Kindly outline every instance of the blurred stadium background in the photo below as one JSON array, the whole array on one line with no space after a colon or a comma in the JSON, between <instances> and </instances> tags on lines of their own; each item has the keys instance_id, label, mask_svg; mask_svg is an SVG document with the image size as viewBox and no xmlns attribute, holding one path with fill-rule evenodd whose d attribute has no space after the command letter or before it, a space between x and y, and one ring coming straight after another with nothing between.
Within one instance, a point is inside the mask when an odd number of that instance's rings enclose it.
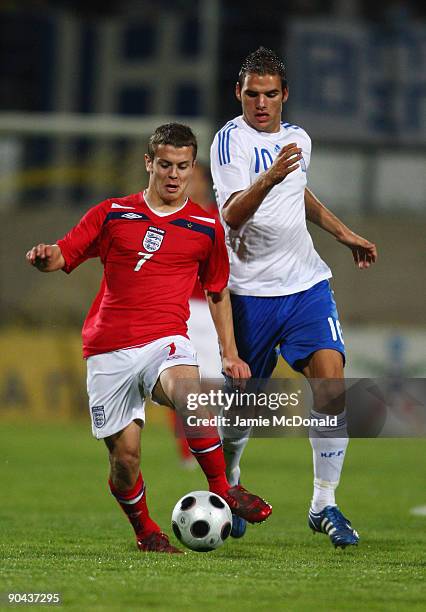
<instances>
[{"instance_id":1,"label":"blurred stadium background","mask_svg":"<svg viewBox=\"0 0 426 612\"><path fill-rule=\"evenodd\" d=\"M175 119L192 125L200 141L200 160L207 162L211 136L222 123L240 112L232 90L244 55L262 44L282 52L288 66L290 95L284 118L305 128L314 140L309 182L314 192L353 228L378 244L379 262L367 274L356 270L347 251L322 232L312 231L318 250L334 270L334 285L346 337L349 375L374 377L394 373L417 378L426 374L425 232L426 206L426 6L413 1L302 0L270 1L263 7L238 0L179 0L27 1L9 0L0 4L0 248L0 415L48 418L86 416L85 370L80 347L80 326L100 283L100 264L91 261L70 277L36 274L25 262L25 250L40 241L53 242L69 229L88 207L107 197L138 191L145 183L143 156L148 135L158 124Z\"/></svg>"}]
</instances>

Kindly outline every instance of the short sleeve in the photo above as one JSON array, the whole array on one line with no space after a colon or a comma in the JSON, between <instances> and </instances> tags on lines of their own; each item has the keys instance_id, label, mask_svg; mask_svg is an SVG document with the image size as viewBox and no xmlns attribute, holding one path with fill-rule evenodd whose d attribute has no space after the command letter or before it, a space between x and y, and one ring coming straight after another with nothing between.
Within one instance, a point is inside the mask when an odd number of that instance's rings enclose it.
<instances>
[{"instance_id":1,"label":"short sleeve","mask_svg":"<svg viewBox=\"0 0 426 612\"><path fill-rule=\"evenodd\" d=\"M228 255L225 243L224 231L220 221L216 218L215 229L215 238L213 247L208 258L200 265L199 276L202 288L212 292L218 293L225 289L228 283L229 275L229 262Z\"/></svg>"},{"instance_id":2,"label":"short sleeve","mask_svg":"<svg viewBox=\"0 0 426 612\"><path fill-rule=\"evenodd\" d=\"M309 167L311 158L311 152L312 146L311 139L305 131L301 129L300 132L300 146L302 149L303 160L304 160L306 167L306 171Z\"/></svg>"},{"instance_id":3,"label":"short sleeve","mask_svg":"<svg viewBox=\"0 0 426 612\"><path fill-rule=\"evenodd\" d=\"M77 225L73 228L62 238L56 243L60 248L65 261L64 271L69 273L86 260L95 257L99 256L99 245L101 232L106 215L106 205L110 202L107 200L90 209L82 218Z\"/></svg>"},{"instance_id":4,"label":"short sleeve","mask_svg":"<svg viewBox=\"0 0 426 612\"><path fill-rule=\"evenodd\" d=\"M240 130L236 125L231 123L231 125L225 127L217 133L211 147L210 155L211 165L211 170L218 207L221 209L232 194L243 190L250 186L251 182L250 177L250 154L247 146L244 146L243 138Z\"/></svg>"}]
</instances>

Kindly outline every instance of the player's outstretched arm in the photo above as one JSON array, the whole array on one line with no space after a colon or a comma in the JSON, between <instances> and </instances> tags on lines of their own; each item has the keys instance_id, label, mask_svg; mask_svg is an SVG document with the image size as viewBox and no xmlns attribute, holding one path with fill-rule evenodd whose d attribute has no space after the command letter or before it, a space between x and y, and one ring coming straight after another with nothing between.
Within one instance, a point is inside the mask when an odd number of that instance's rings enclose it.
<instances>
[{"instance_id":1,"label":"player's outstretched arm","mask_svg":"<svg viewBox=\"0 0 426 612\"><path fill-rule=\"evenodd\" d=\"M286 176L299 167L298 161L302 158L301 150L296 143L292 143L282 148L280 152L269 169L260 175L258 179L245 190L233 193L224 205L222 214L225 222L234 230L238 229L254 214L273 187L284 180Z\"/></svg>"},{"instance_id":2,"label":"player's outstretched arm","mask_svg":"<svg viewBox=\"0 0 426 612\"><path fill-rule=\"evenodd\" d=\"M66 263L58 245L47 245L42 243L31 248L26 254L26 258L29 263L40 271L45 272L53 272L62 269Z\"/></svg>"},{"instance_id":3,"label":"player's outstretched arm","mask_svg":"<svg viewBox=\"0 0 426 612\"><path fill-rule=\"evenodd\" d=\"M228 288L218 293L206 291L207 299L211 315L218 335L221 351L223 369L226 374L234 379L246 379L250 378L251 374L249 366L243 360L239 358L235 341L231 306Z\"/></svg>"},{"instance_id":4,"label":"player's outstretched arm","mask_svg":"<svg viewBox=\"0 0 426 612\"><path fill-rule=\"evenodd\" d=\"M337 217L319 201L317 197L307 188L305 190L305 202L306 218L313 223L332 234L337 240L346 246L351 249L354 261L359 269L366 269L377 260L377 249L375 244L356 234L351 230Z\"/></svg>"}]
</instances>

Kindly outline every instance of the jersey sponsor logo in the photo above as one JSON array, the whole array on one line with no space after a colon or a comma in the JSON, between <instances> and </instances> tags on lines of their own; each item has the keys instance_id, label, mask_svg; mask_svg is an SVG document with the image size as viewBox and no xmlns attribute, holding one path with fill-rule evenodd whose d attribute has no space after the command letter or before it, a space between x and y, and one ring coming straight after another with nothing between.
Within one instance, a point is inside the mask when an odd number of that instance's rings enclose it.
<instances>
[{"instance_id":1,"label":"jersey sponsor logo","mask_svg":"<svg viewBox=\"0 0 426 612\"><path fill-rule=\"evenodd\" d=\"M101 428L105 425L106 421L105 413L103 404L100 406L95 406L91 407L93 422L96 428Z\"/></svg>"},{"instance_id":2,"label":"jersey sponsor logo","mask_svg":"<svg viewBox=\"0 0 426 612\"><path fill-rule=\"evenodd\" d=\"M137 219L144 218L144 215L140 215L136 213L126 213L120 216L123 218L130 219Z\"/></svg>"},{"instance_id":3,"label":"jersey sponsor logo","mask_svg":"<svg viewBox=\"0 0 426 612\"><path fill-rule=\"evenodd\" d=\"M161 246L165 234L165 230L153 226L149 226L143 239L143 246L147 252L153 252L158 251Z\"/></svg>"},{"instance_id":4,"label":"jersey sponsor logo","mask_svg":"<svg viewBox=\"0 0 426 612\"><path fill-rule=\"evenodd\" d=\"M134 210L135 207L129 206L119 205L121 204L116 203L112 203L111 208L126 209L130 209Z\"/></svg>"}]
</instances>

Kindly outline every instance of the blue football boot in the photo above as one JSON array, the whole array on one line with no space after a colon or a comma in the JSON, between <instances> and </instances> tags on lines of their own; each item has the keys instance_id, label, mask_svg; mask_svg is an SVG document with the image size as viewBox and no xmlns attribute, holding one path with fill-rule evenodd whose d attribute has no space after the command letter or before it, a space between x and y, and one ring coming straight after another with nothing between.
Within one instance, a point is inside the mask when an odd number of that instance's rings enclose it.
<instances>
[{"instance_id":1,"label":"blue football boot","mask_svg":"<svg viewBox=\"0 0 426 612\"><path fill-rule=\"evenodd\" d=\"M244 519L232 513L232 530L231 528L230 536L236 539L244 537L247 527L247 521Z\"/></svg>"},{"instance_id":2,"label":"blue football boot","mask_svg":"<svg viewBox=\"0 0 426 612\"><path fill-rule=\"evenodd\" d=\"M308 516L308 524L314 533L319 532L327 534L335 548L339 547L344 548L349 545L357 545L359 541L359 534L352 528L351 523L341 512L337 506L326 506L320 513L314 513L310 508Z\"/></svg>"}]
</instances>

